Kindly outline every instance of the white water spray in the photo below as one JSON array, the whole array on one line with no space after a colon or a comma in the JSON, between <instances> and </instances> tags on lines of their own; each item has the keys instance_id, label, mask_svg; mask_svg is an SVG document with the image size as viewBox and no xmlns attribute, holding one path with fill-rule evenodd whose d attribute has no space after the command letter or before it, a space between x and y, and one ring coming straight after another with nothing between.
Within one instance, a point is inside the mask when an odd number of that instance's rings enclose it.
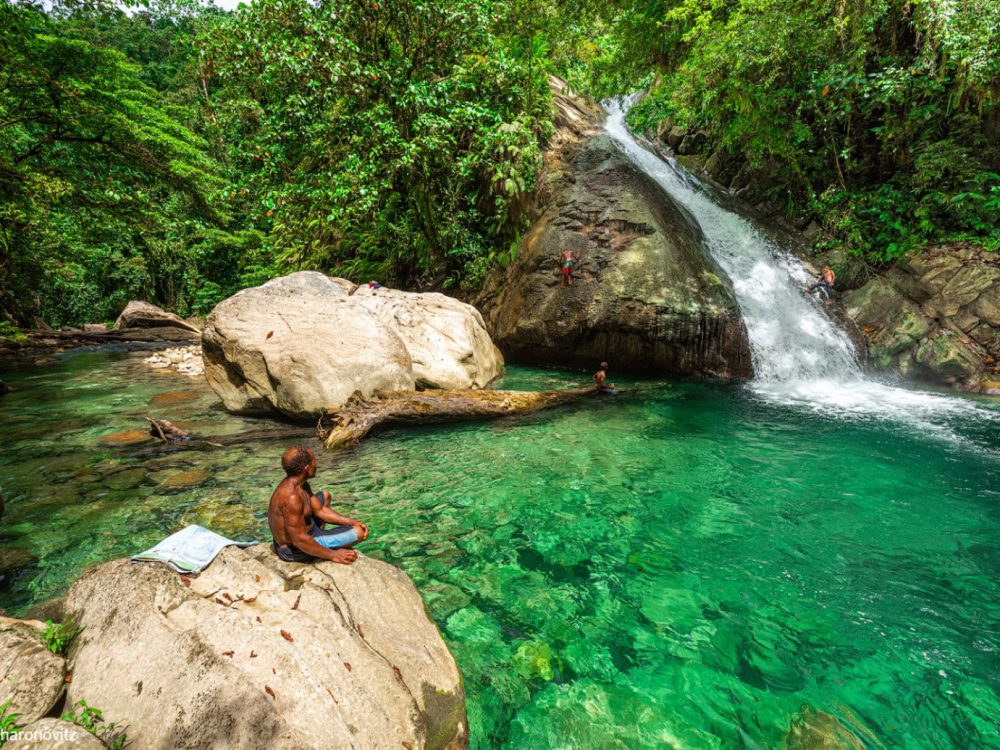
<instances>
[{"instance_id":1,"label":"white water spray","mask_svg":"<svg viewBox=\"0 0 1000 750\"><path fill-rule=\"evenodd\" d=\"M803 291L813 278L797 259L765 236L745 218L720 206L697 181L671 160L665 160L638 142L628 129L624 118L631 100L622 104L612 101L604 104L608 112L606 131L628 158L660 185L667 194L691 214L704 233L706 250L729 278L747 329L755 376L750 388L769 401L802 407L833 417L880 417L905 422L951 438L958 439L948 423L956 416L997 419L998 413L966 399L884 385L865 378L849 338Z\"/></svg>"}]
</instances>

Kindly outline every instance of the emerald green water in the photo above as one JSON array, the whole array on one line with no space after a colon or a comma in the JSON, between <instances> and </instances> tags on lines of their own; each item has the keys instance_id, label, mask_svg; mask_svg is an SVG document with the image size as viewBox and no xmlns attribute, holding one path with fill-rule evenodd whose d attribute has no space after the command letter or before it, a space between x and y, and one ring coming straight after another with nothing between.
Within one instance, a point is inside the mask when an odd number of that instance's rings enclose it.
<instances>
[{"instance_id":1,"label":"emerald green water","mask_svg":"<svg viewBox=\"0 0 1000 750\"><path fill-rule=\"evenodd\" d=\"M384 433L345 453L321 455L317 487L330 487L350 513L369 522L374 538L363 550L405 568L420 589L465 675L474 748L816 748L821 734L838 733L843 747L958 748L997 747L1000 706L1000 441L996 420L953 417L947 436L879 419L834 419L766 402L744 387L643 382L616 400L586 401L556 411L503 422ZM280 444L258 443L225 450L164 454L152 446L102 447L100 436L142 426L144 414L164 416L200 434L239 432L262 424L225 415L205 385L143 368L138 355L107 351L67 357L53 366L0 373L16 390L0 400L0 483L8 505L0 530L2 558L24 549L38 557L0 584L0 604L14 615L62 592L85 565L138 551L191 521L230 535L264 538L266 501L279 475ZM578 381L578 375L514 369L503 386L540 388ZM171 476L202 468L213 473L197 487L171 487ZM188 391L187 400L151 404L158 393Z\"/></svg>"}]
</instances>

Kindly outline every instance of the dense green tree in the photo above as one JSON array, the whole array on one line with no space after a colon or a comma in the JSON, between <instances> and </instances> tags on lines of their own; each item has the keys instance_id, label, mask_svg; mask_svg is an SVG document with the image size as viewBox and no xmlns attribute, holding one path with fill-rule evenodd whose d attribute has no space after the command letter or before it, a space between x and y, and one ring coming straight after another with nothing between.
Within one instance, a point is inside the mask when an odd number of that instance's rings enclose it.
<instances>
[{"instance_id":1,"label":"dense green tree","mask_svg":"<svg viewBox=\"0 0 1000 750\"><path fill-rule=\"evenodd\" d=\"M140 70L119 51L61 35L52 21L33 7L0 4L0 253L0 302L5 316L23 323L29 314L39 314L53 323L112 317L130 296L150 294L175 303L179 281L184 274L182 249L198 231L195 218L217 223L223 217L213 204L213 195L223 184L205 153L205 143L180 122L177 112L140 79Z\"/></svg>"},{"instance_id":2,"label":"dense green tree","mask_svg":"<svg viewBox=\"0 0 1000 750\"><path fill-rule=\"evenodd\" d=\"M128 2L127 12L108 0L60 0L48 7L0 1L0 318L28 325L36 314L53 324L112 318L130 297L146 298L186 314L203 312L237 288L306 266L362 280L373 277L404 286L476 288L491 263L508 259L520 235L551 124L550 72L599 97L652 87L630 116L634 127L649 128L666 120L708 132L714 148L772 171L774 185L764 197L784 205L790 215L820 218L835 241L879 264L929 241L967 237L997 246L1000 202L1000 6L990 0L818 0L809 4L786 0L445 0L428 4L414 0L257 0L233 13L191 0Z\"/></svg>"},{"instance_id":3,"label":"dense green tree","mask_svg":"<svg viewBox=\"0 0 1000 750\"><path fill-rule=\"evenodd\" d=\"M358 280L374 277L406 284L428 275L436 284L477 279L498 248L504 249L520 230L515 199L532 186L539 164L539 142L549 125L549 98L544 71L530 63L531 50L512 50L495 31L505 21L503 4L476 0L424 3L407 0L383 0L361 3L312 3L305 0L261 0L207 31L199 52L210 74L208 85L236 177L229 198L270 229L269 241L279 254L282 267L319 266Z\"/></svg>"},{"instance_id":4,"label":"dense green tree","mask_svg":"<svg viewBox=\"0 0 1000 750\"><path fill-rule=\"evenodd\" d=\"M856 2L845 0L634 0L617 11L626 38L592 69L591 83L597 90L620 84L607 70L625 71L635 82L644 71L659 75L652 94L632 113L632 123L644 128L664 119L707 131L724 151L748 157L753 164L769 164L778 177L769 198L785 203L790 213L819 214L840 243L880 264L922 243L954 238L975 238L995 247L1000 243L997 215L1000 208L1000 120L998 109L1000 72L1000 5L990 0L944 0Z\"/></svg>"}]
</instances>

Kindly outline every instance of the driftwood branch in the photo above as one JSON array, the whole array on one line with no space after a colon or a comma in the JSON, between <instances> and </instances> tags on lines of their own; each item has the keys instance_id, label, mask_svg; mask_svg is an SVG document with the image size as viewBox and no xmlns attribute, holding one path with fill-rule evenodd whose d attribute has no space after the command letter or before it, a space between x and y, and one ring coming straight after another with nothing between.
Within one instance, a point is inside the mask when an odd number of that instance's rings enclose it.
<instances>
[{"instance_id":1,"label":"driftwood branch","mask_svg":"<svg viewBox=\"0 0 1000 750\"><path fill-rule=\"evenodd\" d=\"M125 455L131 458L146 458L177 450L209 450L215 448L224 448L245 443L272 440L301 440L318 437L316 429L307 427L290 427L270 430L257 430L231 435L210 436L206 437L190 436L188 440L174 441L167 441L155 447L136 446L137 450L126 452Z\"/></svg>"},{"instance_id":2,"label":"driftwood branch","mask_svg":"<svg viewBox=\"0 0 1000 750\"><path fill-rule=\"evenodd\" d=\"M336 412L330 414L331 427L325 439L326 448L338 448L355 444L376 427L393 424L414 425L486 419L530 413L565 403L595 392L593 387L538 392L481 390L446 390L381 392L371 399L367 399L357 392Z\"/></svg>"}]
</instances>

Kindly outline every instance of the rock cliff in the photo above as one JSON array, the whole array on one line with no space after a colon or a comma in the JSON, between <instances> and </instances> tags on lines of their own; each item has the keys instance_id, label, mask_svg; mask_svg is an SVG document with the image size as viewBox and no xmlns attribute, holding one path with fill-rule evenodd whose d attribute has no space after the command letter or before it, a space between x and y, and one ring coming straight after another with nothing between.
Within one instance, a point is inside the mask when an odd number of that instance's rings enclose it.
<instances>
[{"instance_id":1,"label":"rock cliff","mask_svg":"<svg viewBox=\"0 0 1000 750\"><path fill-rule=\"evenodd\" d=\"M540 191L541 214L521 242L514 261L506 268L495 272L474 302L483 310L488 329L507 357L524 362L590 367L606 359L618 370L683 376L740 377L750 374L750 357L746 335L734 297L701 248L698 229L658 187L629 161L600 129L601 115L590 104L557 90L557 133L547 153ZM564 248L580 253L573 286L560 287L560 253Z\"/></svg>"}]
</instances>

